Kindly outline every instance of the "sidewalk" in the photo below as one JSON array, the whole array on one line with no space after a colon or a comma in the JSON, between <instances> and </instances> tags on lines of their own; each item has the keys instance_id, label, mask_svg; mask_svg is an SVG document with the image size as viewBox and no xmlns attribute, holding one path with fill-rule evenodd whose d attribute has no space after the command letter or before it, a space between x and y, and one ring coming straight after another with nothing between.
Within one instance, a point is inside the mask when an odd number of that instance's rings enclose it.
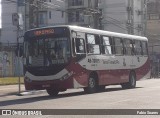
<instances>
[{"instance_id":1,"label":"sidewalk","mask_svg":"<svg viewBox=\"0 0 160 118\"><path fill-rule=\"evenodd\" d=\"M18 84L16 85L1 85L0 88L0 97L11 95L17 95L19 92L19 85ZM21 89L21 92L25 91L25 88L23 84L20 85Z\"/></svg>"}]
</instances>

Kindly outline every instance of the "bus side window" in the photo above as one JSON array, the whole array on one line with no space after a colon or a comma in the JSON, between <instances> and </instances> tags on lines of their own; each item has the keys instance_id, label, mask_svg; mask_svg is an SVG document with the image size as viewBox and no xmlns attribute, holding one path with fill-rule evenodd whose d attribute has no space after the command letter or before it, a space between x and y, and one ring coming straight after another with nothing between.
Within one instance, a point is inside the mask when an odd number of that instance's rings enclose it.
<instances>
[{"instance_id":1,"label":"bus side window","mask_svg":"<svg viewBox=\"0 0 160 118\"><path fill-rule=\"evenodd\" d=\"M135 41L131 40L130 41L131 54L134 55L135 55L136 51L135 53Z\"/></svg>"},{"instance_id":2,"label":"bus side window","mask_svg":"<svg viewBox=\"0 0 160 118\"><path fill-rule=\"evenodd\" d=\"M121 38L114 38L115 44L115 50L117 55L122 55L123 53L123 43Z\"/></svg>"},{"instance_id":3,"label":"bus side window","mask_svg":"<svg viewBox=\"0 0 160 118\"><path fill-rule=\"evenodd\" d=\"M129 55L131 55L132 49L132 44L129 43L132 42L128 39L123 39L124 50L124 54ZM130 48L130 46L131 46L131 47Z\"/></svg>"},{"instance_id":4,"label":"bus side window","mask_svg":"<svg viewBox=\"0 0 160 118\"><path fill-rule=\"evenodd\" d=\"M123 55L126 55L126 51L125 40L123 39L121 39L122 47L122 51Z\"/></svg>"},{"instance_id":5,"label":"bus side window","mask_svg":"<svg viewBox=\"0 0 160 118\"><path fill-rule=\"evenodd\" d=\"M103 43L102 49L102 53L105 54L112 54L111 41L110 37L104 36L103 35L102 41L103 39L102 45Z\"/></svg>"},{"instance_id":6,"label":"bus side window","mask_svg":"<svg viewBox=\"0 0 160 118\"><path fill-rule=\"evenodd\" d=\"M143 51L142 42L140 40L140 45L141 51L141 55L143 55Z\"/></svg>"},{"instance_id":7,"label":"bus side window","mask_svg":"<svg viewBox=\"0 0 160 118\"><path fill-rule=\"evenodd\" d=\"M100 54L100 40L98 35L88 34L86 35L87 41L87 52L93 54Z\"/></svg>"},{"instance_id":8,"label":"bus side window","mask_svg":"<svg viewBox=\"0 0 160 118\"><path fill-rule=\"evenodd\" d=\"M111 46L112 54L116 54L115 41L114 37L110 37Z\"/></svg>"},{"instance_id":9,"label":"bus side window","mask_svg":"<svg viewBox=\"0 0 160 118\"><path fill-rule=\"evenodd\" d=\"M135 49L136 55L142 55L142 49L141 42L139 41L135 41Z\"/></svg>"},{"instance_id":10,"label":"bus side window","mask_svg":"<svg viewBox=\"0 0 160 118\"><path fill-rule=\"evenodd\" d=\"M84 39L77 38L75 39L76 45L76 53L85 53L85 46Z\"/></svg>"}]
</instances>

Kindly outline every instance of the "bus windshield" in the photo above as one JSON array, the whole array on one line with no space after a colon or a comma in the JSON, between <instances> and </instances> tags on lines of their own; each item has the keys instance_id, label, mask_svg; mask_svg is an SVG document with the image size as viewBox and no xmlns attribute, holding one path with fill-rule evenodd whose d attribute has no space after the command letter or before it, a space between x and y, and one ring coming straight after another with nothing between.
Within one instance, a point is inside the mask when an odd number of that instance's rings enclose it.
<instances>
[{"instance_id":1,"label":"bus windshield","mask_svg":"<svg viewBox=\"0 0 160 118\"><path fill-rule=\"evenodd\" d=\"M37 66L51 66L55 64L63 64L68 62L70 57L70 50L69 41L67 37L59 37L55 38L51 37L46 37L48 38L37 38L29 39L26 43L26 59L28 56L28 62L30 65Z\"/></svg>"}]
</instances>

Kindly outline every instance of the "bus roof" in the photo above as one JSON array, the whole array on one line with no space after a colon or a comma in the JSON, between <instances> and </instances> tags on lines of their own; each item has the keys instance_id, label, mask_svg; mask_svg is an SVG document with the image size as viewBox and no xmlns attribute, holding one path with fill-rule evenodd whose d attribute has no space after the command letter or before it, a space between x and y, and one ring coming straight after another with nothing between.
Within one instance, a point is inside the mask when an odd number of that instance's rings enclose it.
<instances>
[{"instance_id":1,"label":"bus roof","mask_svg":"<svg viewBox=\"0 0 160 118\"><path fill-rule=\"evenodd\" d=\"M70 25L58 25L56 26L51 26L39 28L32 29L27 31L27 32L36 30L41 29L49 28L60 27L68 27L70 30L82 32L93 34L95 34L107 36L125 38L137 40L149 41L148 40L146 37L133 35L121 33L119 33L108 31L95 29L78 26Z\"/></svg>"},{"instance_id":2,"label":"bus roof","mask_svg":"<svg viewBox=\"0 0 160 118\"><path fill-rule=\"evenodd\" d=\"M126 34L113 32L102 30L95 29L82 27L76 26L67 26L72 30L77 31L90 33L93 34L98 34L102 35L111 36L123 38L136 39L134 40L138 39L136 40L143 40L145 41L149 40L145 37L133 35Z\"/></svg>"}]
</instances>

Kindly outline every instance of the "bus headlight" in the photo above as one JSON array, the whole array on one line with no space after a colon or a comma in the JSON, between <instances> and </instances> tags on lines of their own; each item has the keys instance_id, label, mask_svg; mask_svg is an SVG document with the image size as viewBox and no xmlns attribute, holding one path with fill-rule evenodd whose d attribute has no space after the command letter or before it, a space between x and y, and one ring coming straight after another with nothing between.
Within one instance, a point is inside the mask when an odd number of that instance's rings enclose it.
<instances>
[{"instance_id":1,"label":"bus headlight","mask_svg":"<svg viewBox=\"0 0 160 118\"><path fill-rule=\"evenodd\" d=\"M28 77L25 76L24 78L26 82L32 82L32 80Z\"/></svg>"}]
</instances>

